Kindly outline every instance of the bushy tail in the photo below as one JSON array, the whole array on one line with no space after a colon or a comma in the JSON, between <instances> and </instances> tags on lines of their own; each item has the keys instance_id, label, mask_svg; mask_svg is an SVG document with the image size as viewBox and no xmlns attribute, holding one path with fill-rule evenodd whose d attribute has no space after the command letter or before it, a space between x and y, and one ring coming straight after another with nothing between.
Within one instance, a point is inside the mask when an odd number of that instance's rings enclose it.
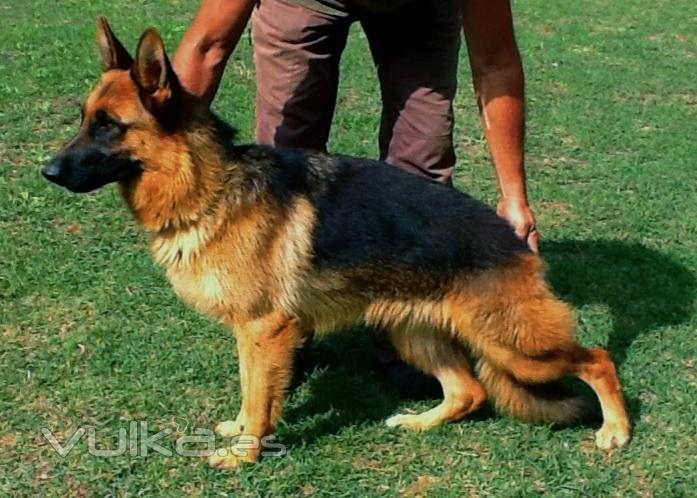
<instances>
[{"instance_id":1,"label":"bushy tail","mask_svg":"<svg viewBox=\"0 0 697 498\"><path fill-rule=\"evenodd\" d=\"M469 345L474 355L478 357L478 377L498 409L529 422L544 422L560 424L570 424L584 417L588 409L582 398L559 384L557 380L574 371L576 357L584 352L574 338L575 321L570 308L554 296L544 279L542 261L535 255L525 255L506 266L466 282L452 296L446 308L459 340Z\"/></svg>"},{"instance_id":2,"label":"bushy tail","mask_svg":"<svg viewBox=\"0 0 697 498\"><path fill-rule=\"evenodd\" d=\"M580 396L557 382L553 382L541 384L523 384L507 373L498 369L484 358L480 358L477 365L478 377L487 390L488 395L494 402L497 409L528 422L535 423L551 423L561 425L569 425L585 419L592 413L591 406Z\"/></svg>"}]
</instances>

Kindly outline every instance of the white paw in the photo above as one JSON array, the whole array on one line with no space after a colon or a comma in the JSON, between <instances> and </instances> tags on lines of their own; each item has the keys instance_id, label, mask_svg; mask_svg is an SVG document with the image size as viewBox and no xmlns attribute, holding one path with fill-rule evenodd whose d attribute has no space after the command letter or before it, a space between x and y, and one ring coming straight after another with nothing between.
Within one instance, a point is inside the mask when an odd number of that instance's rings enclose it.
<instances>
[{"instance_id":1,"label":"white paw","mask_svg":"<svg viewBox=\"0 0 697 498\"><path fill-rule=\"evenodd\" d=\"M597 431L595 435L596 446L601 449L608 450L615 448L620 448L626 446L630 438L630 431L627 424L619 422L613 422L611 423L604 423L600 430Z\"/></svg>"},{"instance_id":2,"label":"white paw","mask_svg":"<svg viewBox=\"0 0 697 498\"><path fill-rule=\"evenodd\" d=\"M387 419L385 424L389 427L401 427L415 431L421 431L430 428L424 422L422 416L418 414L397 414Z\"/></svg>"},{"instance_id":3,"label":"white paw","mask_svg":"<svg viewBox=\"0 0 697 498\"><path fill-rule=\"evenodd\" d=\"M215 429L215 433L222 437L234 437L242 434L244 429L242 424L236 420L229 420L220 423L216 425Z\"/></svg>"},{"instance_id":4,"label":"white paw","mask_svg":"<svg viewBox=\"0 0 697 498\"><path fill-rule=\"evenodd\" d=\"M247 448L243 443L239 446L232 445L231 447L218 449L208 457L208 463L211 467L230 470L238 467L243 463L253 463L258 461L260 457L260 452L256 449Z\"/></svg>"},{"instance_id":5,"label":"white paw","mask_svg":"<svg viewBox=\"0 0 697 498\"><path fill-rule=\"evenodd\" d=\"M208 465L214 468L226 470L230 470L238 467L242 461L242 460L233 453L230 448L220 448L208 457Z\"/></svg>"}]
</instances>

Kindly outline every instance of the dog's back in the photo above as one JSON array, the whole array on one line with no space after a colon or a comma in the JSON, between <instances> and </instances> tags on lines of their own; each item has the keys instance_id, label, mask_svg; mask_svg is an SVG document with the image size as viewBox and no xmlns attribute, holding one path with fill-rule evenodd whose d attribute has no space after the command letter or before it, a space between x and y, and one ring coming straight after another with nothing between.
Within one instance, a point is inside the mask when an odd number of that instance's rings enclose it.
<instances>
[{"instance_id":1,"label":"dog's back","mask_svg":"<svg viewBox=\"0 0 697 498\"><path fill-rule=\"evenodd\" d=\"M311 236L313 264L320 269L334 270L381 267L385 269L385 278L391 278L390 273L396 271L441 276L444 282L459 272L484 270L508 263L517 256L530 253L529 249L514 233L511 227L488 206L464 193L407 173L384 163L367 159L257 146L241 146L232 149L234 161L263 165L261 169L255 169L255 175L279 205L289 205L299 198L307 199L316 215Z\"/></svg>"}]
</instances>

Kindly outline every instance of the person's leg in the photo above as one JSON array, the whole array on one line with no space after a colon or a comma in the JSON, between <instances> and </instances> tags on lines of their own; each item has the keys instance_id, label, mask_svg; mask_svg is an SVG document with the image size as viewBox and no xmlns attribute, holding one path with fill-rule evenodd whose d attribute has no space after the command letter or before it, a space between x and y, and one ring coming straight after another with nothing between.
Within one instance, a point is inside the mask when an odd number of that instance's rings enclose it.
<instances>
[{"instance_id":1,"label":"person's leg","mask_svg":"<svg viewBox=\"0 0 697 498\"><path fill-rule=\"evenodd\" d=\"M412 173L443 183L451 185L455 159L452 140L453 118L452 105L457 85L457 70L462 21L459 0L416 0L404 7L381 15L365 15L360 19L368 38L380 81L383 107L379 140L381 159ZM377 366L403 394L416 398L437 396L439 389L437 380L403 362L384 331L376 330L372 336Z\"/></svg>"},{"instance_id":2,"label":"person's leg","mask_svg":"<svg viewBox=\"0 0 697 498\"><path fill-rule=\"evenodd\" d=\"M352 18L348 15L332 15L315 11L284 0L262 0L254 11L252 29L255 67L257 72L256 135L257 142L280 147L305 148L317 150L325 150L335 106L338 82L340 57L345 45Z\"/></svg>"},{"instance_id":3,"label":"person's leg","mask_svg":"<svg viewBox=\"0 0 697 498\"><path fill-rule=\"evenodd\" d=\"M455 162L452 137L453 125L452 103L457 89L457 69L462 27L461 0L416 0L401 8L381 15L364 15L361 21L368 38L380 81L383 105L380 138L381 159L411 172L450 185Z\"/></svg>"}]
</instances>

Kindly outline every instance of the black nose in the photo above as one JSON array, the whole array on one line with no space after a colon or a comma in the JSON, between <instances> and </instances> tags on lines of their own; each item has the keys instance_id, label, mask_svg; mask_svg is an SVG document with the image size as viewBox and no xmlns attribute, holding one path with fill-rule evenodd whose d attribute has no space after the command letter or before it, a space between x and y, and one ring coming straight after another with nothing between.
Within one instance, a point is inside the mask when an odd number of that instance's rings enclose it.
<instances>
[{"instance_id":1,"label":"black nose","mask_svg":"<svg viewBox=\"0 0 697 498\"><path fill-rule=\"evenodd\" d=\"M43 168L41 172L45 178L53 182L55 182L61 175L61 170L60 163L57 159L53 159Z\"/></svg>"}]
</instances>

